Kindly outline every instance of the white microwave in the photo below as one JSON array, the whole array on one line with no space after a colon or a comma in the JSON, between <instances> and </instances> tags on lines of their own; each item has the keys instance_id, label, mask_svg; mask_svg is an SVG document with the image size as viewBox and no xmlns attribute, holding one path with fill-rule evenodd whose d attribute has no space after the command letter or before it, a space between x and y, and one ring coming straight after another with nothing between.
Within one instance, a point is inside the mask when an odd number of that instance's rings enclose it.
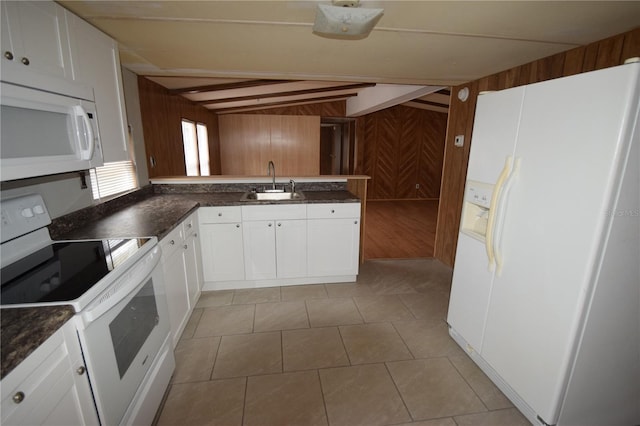
<instances>
[{"instance_id":1,"label":"white microwave","mask_svg":"<svg viewBox=\"0 0 640 426\"><path fill-rule=\"evenodd\" d=\"M1 82L0 103L1 108L0 117L0 179L5 181L88 169L103 165L103 160L98 128L96 107L94 101Z\"/></svg>"}]
</instances>

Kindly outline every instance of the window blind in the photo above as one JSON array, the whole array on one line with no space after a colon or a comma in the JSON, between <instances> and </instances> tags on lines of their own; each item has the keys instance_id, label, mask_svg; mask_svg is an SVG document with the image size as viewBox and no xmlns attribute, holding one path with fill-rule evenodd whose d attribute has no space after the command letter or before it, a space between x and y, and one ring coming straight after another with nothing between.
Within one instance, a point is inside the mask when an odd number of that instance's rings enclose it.
<instances>
[{"instance_id":1,"label":"window blind","mask_svg":"<svg viewBox=\"0 0 640 426\"><path fill-rule=\"evenodd\" d=\"M132 161L115 162L105 163L104 166L95 168L90 170L90 176L93 198L97 200L105 198L124 192L132 190L138 187L137 179L135 172L135 168Z\"/></svg>"}]
</instances>

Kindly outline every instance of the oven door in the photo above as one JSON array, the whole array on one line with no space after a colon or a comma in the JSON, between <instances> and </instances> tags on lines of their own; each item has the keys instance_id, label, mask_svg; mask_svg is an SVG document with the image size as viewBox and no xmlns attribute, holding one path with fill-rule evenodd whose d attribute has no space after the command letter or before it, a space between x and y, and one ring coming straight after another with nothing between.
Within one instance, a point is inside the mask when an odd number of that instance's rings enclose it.
<instances>
[{"instance_id":1,"label":"oven door","mask_svg":"<svg viewBox=\"0 0 640 426\"><path fill-rule=\"evenodd\" d=\"M124 414L135 397L144 378L169 335L168 313L164 283L159 262L161 252L156 246L139 262L111 285L106 291L80 313L83 327L79 327L79 335L101 423L105 425L113 425L120 424Z\"/></svg>"}]
</instances>

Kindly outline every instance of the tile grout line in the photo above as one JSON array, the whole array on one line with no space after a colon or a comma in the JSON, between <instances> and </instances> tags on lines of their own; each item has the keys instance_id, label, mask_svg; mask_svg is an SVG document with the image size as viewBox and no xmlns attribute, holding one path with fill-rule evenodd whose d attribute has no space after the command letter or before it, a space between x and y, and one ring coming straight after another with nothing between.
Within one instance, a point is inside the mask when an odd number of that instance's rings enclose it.
<instances>
[{"instance_id":1,"label":"tile grout line","mask_svg":"<svg viewBox=\"0 0 640 426\"><path fill-rule=\"evenodd\" d=\"M384 365L385 369L387 372L393 383L397 393L401 400L406 411L409 415L412 420L412 422L416 421L416 420L409 409L409 408L399 388L387 364L390 361L386 361L382 363Z\"/></svg>"},{"instance_id":2,"label":"tile grout line","mask_svg":"<svg viewBox=\"0 0 640 426\"><path fill-rule=\"evenodd\" d=\"M329 417L328 412L327 406L325 398L325 394L320 374L320 369L315 369L317 375L320 387L321 395L322 397L325 414L327 425L330 425Z\"/></svg>"}]
</instances>

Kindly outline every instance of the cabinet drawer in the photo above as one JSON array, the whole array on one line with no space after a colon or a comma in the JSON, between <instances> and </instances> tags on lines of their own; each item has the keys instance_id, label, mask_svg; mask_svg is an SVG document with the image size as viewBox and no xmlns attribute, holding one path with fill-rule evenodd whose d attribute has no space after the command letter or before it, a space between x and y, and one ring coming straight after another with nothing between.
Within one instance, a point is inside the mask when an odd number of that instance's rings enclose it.
<instances>
[{"instance_id":1,"label":"cabinet drawer","mask_svg":"<svg viewBox=\"0 0 640 426\"><path fill-rule=\"evenodd\" d=\"M179 225L175 228L160 241L159 244L163 254L163 258L165 259L173 253L176 249L180 247L184 239L183 229L181 225Z\"/></svg>"},{"instance_id":2,"label":"cabinet drawer","mask_svg":"<svg viewBox=\"0 0 640 426\"><path fill-rule=\"evenodd\" d=\"M189 237L197 230L198 226L198 216L197 212L192 214L182 222L183 234L185 239Z\"/></svg>"},{"instance_id":3,"label":"cabinet drawer","mask_svg":"<svg viewBox=\"0 0 640 426\"><path fill-rule=\"evenodd\" d=\"M360 203L326 203L324 204L311 204L307 205L307 216L309 219L326 218L356 218L360 217Z\"/></svg>"},{"instance_id":4,"label":"cabinet drawer","mask_svg":"<svg viewBox=\"0 0 640 426\"><path fill-rule=\"evenodd\" d=\"M199 209L199 223L227 223L240 222L242 219L241 206L225 206L223 207L203 207Z\"/></svg>"},{"instance_id":5,"label":"cabinet drawer","mask_svg":"<svg viewBox=\"0 0 640 426\"><path fill-rule=\"evenodd\" d=\"M242 219L246 221L265 220L306 219L306 204L284 204L282 205L264 205L242 206Z\"/></svg>"}]
</instances>

